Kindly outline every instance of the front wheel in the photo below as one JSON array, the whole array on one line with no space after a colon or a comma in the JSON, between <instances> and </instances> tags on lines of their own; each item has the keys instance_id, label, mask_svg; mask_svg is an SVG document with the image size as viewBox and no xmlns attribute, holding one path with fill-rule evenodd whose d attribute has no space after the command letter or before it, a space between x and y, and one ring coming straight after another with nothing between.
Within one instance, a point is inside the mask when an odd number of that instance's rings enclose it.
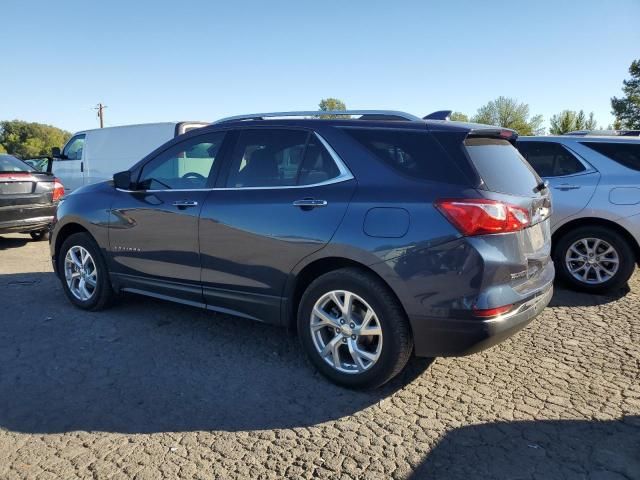
<instances>
[{"instance_id":1,"label":"front wheel","mask_svg":"<svg viewBox=\"0 0 640 480\"><path fill-rule=\"evenodd\" d=\"M624 237L617 232L606 227L596 226L583 226L567 233L560 238L554 250L554 261L558 275L564 282L575 289L591 293L599 293L620 287L626 283L632 274L635 267L636 258L632 249Z\"/></svg>"},{"instance_id":2,"label":"front wheel","mask_svg":"<svg viewBox=\"0 0 640 480\"><path fill-rule=\"evenodd\" d=\"M73 304L85 310L99 310L107 307L114 295L110 282L106 264L98 246L91 236L86 233L77 233L68 237L63 243L57 257L59 275L66 295Z\"/></svg>"},{"instance_id":3,"label":"front wheel","mask_svg":"<svg viewBox=\"0 0 640 480\"><path fill-rule=\"evenodd\" d=\"M380 386L398 374L405 366L412 352L413 344L409 325L405 314L398 301L385 284L373 275L355 268L344 268L322 275L309 285L301 300L298 316L298 331L302 345L311 361L318 370L335 383L352 388L370 388Z\"/></svg>"}]
</instances>

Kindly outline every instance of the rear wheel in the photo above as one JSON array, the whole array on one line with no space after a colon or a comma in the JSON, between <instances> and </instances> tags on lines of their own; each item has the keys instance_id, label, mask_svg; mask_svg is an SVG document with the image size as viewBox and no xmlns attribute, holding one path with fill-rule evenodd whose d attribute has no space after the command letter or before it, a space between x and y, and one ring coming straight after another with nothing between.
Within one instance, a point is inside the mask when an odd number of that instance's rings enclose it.
<instances>
[{"instance_id":1,"label":"rear wheel","mask_svg":"<svg viewBox=\"0 0 640 480\"><path fill-rule=\"evenodd\" d=\"M47 230L41 230L37 231L34 231L29 233L33 241L39 241L48 240L49 236L49 231Z\"/></svg>"},{"instance_id":2,"label":"rear wheel","mask_svg":"<svg viewBox=\"0 0 640 480\"><path fill-rule=\"evenodd\" d=\"M567 233L560 238L555 248L554 255L554 261L559 277L570 286L576 289L593 293L598 293L621 287L627 282L634 270L636 259L633 251L624 237L610 228L598 226L584 226Z\"/></svg>"},{"instance_id":3,"label":"rear wheel","mask_svg":"<svg viewBox=\"0 0 640 480\"><path fill-rule=\"evenodd\" d=\"M302 345L311 361L318 370L335 383L352 388L369 388L379 386L391 379L402 370L411 355L413 344L409 325L403 310L387 286L374 276L355 268L345 268L322 275L309 285L302 298L298 315L298 331Z\"/></svg>"},{"instance_id":4,"label":"rear wheel","mask_svg":"<svg viewBox=\"0 0 640 480\"><path fill-rule=\"evenodd\" d=\"M68 237L63 243L57 257L59 273L65 293L73 304L83 309L90 310L99 310L107 307L114 295L110 282L106 265L98 246L91 236L86 233L77 233Z\"/></svg>"}]
</instances>

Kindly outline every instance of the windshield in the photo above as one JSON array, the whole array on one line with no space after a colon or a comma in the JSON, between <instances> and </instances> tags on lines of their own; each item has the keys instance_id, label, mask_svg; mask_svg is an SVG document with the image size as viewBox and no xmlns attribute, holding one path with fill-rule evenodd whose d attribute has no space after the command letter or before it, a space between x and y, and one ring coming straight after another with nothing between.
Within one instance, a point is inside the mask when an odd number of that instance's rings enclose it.
<instances>
[{"instance_id":1,"label":"windshield","mask_svg":"<svg viewBox=\"0 0 640 480\"><path fill-rule=\"evenodd\" d=\"M17 158L10 155L0 155L0 173L23 172L33 172L34 169L22 161Z\"/></svg>"}]
</instances>

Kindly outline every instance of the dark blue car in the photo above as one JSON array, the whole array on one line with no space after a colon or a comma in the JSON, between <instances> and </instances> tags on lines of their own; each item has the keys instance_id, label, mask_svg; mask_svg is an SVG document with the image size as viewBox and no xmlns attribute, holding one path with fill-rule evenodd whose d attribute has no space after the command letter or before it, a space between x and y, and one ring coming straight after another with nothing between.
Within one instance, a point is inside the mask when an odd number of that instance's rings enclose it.
<instances>
[{"instance_id":1,"label":"dark blue car","mask_svg":"<svg viewBox=\"0 0 640 480\"><path fill-rule=\"evenodd\" d=\"M305 112L249 115L223 120L173 139L109 182L83 187L66 198L60 206L51 240L53 262L68 298L81 309L103 309L117 292L131 292L285 326L294 326L312 363L332 381L351 387L372 387L382 384L402 370L411 355L432 357L465 355L482 350L510 336L534 318L550 301L554 271L550 256L550 197L546 186L514 148L515 132L488 126L418 118L401 112L360 111L323 114Z\"/></svg>"}]
</instances>

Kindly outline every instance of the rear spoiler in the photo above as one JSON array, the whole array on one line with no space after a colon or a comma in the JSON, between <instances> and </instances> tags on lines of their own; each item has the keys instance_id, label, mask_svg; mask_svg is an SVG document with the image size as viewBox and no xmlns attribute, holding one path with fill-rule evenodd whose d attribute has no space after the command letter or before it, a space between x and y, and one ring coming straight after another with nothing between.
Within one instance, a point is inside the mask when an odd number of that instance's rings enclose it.
<instances>
[{"instance_id":1,"label":"rear spoiler","mask_svg":"<svg viewBox=\"0 0 640 480\"><path fill-rule=\"evenodd\" d=\"M498 127L493 128L491 127L485 127L481 128L473 128L467 133L467 138L492 138L506 140L515 145L515 143L518 137L518 133L514 130Z\"/></svg>"}]
</instances>

